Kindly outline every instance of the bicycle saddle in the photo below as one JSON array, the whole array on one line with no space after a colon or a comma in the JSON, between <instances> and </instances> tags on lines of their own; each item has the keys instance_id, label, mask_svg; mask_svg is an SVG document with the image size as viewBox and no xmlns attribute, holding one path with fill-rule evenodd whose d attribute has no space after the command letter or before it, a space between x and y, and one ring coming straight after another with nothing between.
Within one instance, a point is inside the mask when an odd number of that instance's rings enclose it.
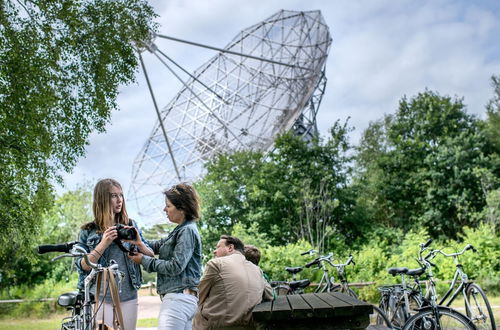
<instances>
[{"instance_id":1,"label":"bicycle saddle","mask_svg":"<svg viewBox=\"0 0 500 330\"><path fill-rule=\"evenodd\" d=\"M78 291L74 291L76 292L71 292L65 293L59 296L57 301L60 306L65 307L71 306L75 306L77 301Z\"/></svg>"},{"instance_id":2,"label":"bicycle saddle","mask_svg":"<svg viewBox=\"0 0 500 330\"><path fill-rule=\"evenodd\" d=\"M422 275L425 271L425 268L419 268L417 269L412 269L408 270L406 274L412 276L418 276Z\"/></svg>"},{"instance_id":3,"label":"bicycle saddle","mask_svg":"<svg viewBox=\"0 0 500 330\"><path fill-rule=\"evenodd\" d=\"M290 273L292 274L296 274L303 270L303 267L286 267L285 270Z\"/></svg>"},{"instance_id":4,"label":"bicycle saddle","mask_svg":"<svg viewBox=\"0 0 500 330\"><path fill-rule=\"evenodd\" d=\"M388 269L388 273L394 276L398 274L406 274L408 272L408 268L404 267L400 267L402 268L390 268Z\"/></svg>"},{"instance_id":5,"label":"bicycle saddle","mask_svg":"<svg viewBox=\"0 0 500 330\"><path fill-rule=\"evenodd\" d=\"M305 279L303 280L299 280L290 282L289 284L290 288L294 290L300 288L302 289L310 285L310 281L309 279Z\"/></svg>"}]
</instances>

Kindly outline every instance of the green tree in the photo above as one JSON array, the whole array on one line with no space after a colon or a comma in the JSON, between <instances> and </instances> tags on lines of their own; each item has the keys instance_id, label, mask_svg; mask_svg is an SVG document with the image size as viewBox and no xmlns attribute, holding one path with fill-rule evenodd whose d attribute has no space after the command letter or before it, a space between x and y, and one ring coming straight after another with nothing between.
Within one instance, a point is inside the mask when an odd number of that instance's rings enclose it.
<instances>
[{"instance_id":1,"label":"green tree","mask_svg":"<svg viewBox=\"0 0 500 330\"><path fill-rule=\"evenodd\" d=\"M0 283L0 288L9 287L13 285L32 285L40 283L49 278L59 281L69 276L72 260L68 259L64 259L54 263L49 260L54 257L53 253L41 255L35 255L36 246L43 244L58 244L77 240L78 233L82 224L91 221L92 217L91 202L92 204L90 188L85 186L73 191L68 192L57 198L51 208L43 213L38 220L40 227L39 234L32 238L32 243L28 246L30 253L25 255L20 255L7 259L1 268L2 280Z\"/></svg>"},{"instance_id":2,"label":"green tree","mask_svg":"<svg viewBox=\"0 0 500 330\"><path fill-rule=\"evenodd\" d=\"M355 200L349 187L349 176L350 172L347 137L348 127L337 122L332 128L328 140L324 142L319 139L307 142L288 133L276 138L274 151L266 155L256 152L239 152L221 156L207 166L207 175L196 185L203 200L202 226L204 244L213 246L220 234L230 233L235 224L240 223L245 229L255 225L269 240L270 244L281 245L302 239L314 240L310 243L330 245L337 236L353 238L360 232L358 220L350 214ZM321 199L316 202L316 196Z\"/></svg>"},{"instance_id":3,"label":"green tree","mask_svg":"<svg viewBox=\"0 0 500 330\"><path fill-rule=\"evenodd\" d=\"M155 14L145 0L90 1L64 0L60 1L46 0L35 1L25 0L7 0L0 2L0 205L1 221L0 244L4 247L0 253L0 264L5 265L11 258L28 253L28 249L39 231L41 214L50 207L53 197L52 184L59 179L58 172L71 170L79 157L83 155L90 133L94 131L103 132L112 112L116 107L116 99L119 85L132 82L138 65L133 42L146 39L156 27L152 20Z\"/></svg>"},{"instance_id":4,"label":"green tree","mask_svg":"<svg viewBox=\"0 0 500 330\"><path fill-rule=\"evenodd\" d=\"M364 135L358 151L357 162L359 176L356 180L356 185L359 189L358 208L369 210L368 217L372 216L378 223L407 230L424 225L432 236L441 235L455 237L464 226L476 226L478 221L470 215L484 208L485 198L480 181L475 173L475 169L485 169L496 172L492 156L492 146L481 127L481 121L475 117L467 114L461 99L443 97L431 91L426 91L409 100L405 97L401 100L396 114L387 116L377 123L372 123Z\"/></svg>"},{"instance_id":5,"label":"green tree","mask_svg":"<svg viewBox=\"0 0 500 330\"><path fill-rule=\"evenodd\" d=\"M491 79L494 90L494 94L493 98L489 101L486 107L488 117L486 121L486 126L485 128L488 136L492 144L494 145L496 154L500 154L500 76L493 75Z\"/></svg>"}]
</instances>

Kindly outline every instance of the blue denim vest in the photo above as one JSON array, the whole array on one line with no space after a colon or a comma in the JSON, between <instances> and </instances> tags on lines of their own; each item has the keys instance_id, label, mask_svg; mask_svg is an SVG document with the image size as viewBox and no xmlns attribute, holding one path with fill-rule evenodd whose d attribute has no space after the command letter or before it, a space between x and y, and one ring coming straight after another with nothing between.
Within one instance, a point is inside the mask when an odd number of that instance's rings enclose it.
<instances>
[{"instance_id":1,"label":"blue denim vest","mask_svg":"<svg viewBox=\"0 0 500 330\"><path fill-rule=\"evenodd\" d=\"M93 228L91 229L82 229L79 234L78 245L84 248L87 252L91 252L102 240L102 233L97 233L97 228ZM133 286L137 289L141 288L142 276L140 265L136 264L131 260L127 258L127 268L130 275ZM81 266L81 257L75 259L75 264L79 272L79 278L77 288L83 290L85 277L91 272L89 271L85 271ZM109 266L108 263L110 261L108 257L107 248L97 262L98 263L105 267ZM131 220L133 226L137 228L143 242L146 242L142 235L142 234L135 221ZM122 242L125 249L130 249L132 244L127 242Z\"/></svg>"},{"instance_id":2,"label":"blue denim vest","mask_svg":"<svg viewBox=\"0 0 500 330\"><path fill-rule=\"evenodd\" d=\"M159 259L147 256L143 256L141 263L146 271L151 272L157 272L157 294L178 293L182 292L186 288L196 291L201 275L201 271L202 249L201 240L195 221L185 221L174 229L167 237L160 240L152 241L145 241L159 257Z\"/></svg>"}]
</instances>

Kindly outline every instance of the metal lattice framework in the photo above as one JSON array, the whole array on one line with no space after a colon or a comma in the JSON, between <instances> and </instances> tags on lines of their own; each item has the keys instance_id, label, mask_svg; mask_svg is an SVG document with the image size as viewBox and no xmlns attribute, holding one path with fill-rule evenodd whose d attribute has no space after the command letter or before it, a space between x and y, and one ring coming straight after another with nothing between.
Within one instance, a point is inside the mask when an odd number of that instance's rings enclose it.
<instances>
[{"instance_id":1,"label":"metal lattice framework","mask_svg":"<svg viewBox=\"0 0 500 330\"><path fill-rule=\"evenodd\" d=\"M331 42L331 37L320 11L297 12L293 11L281 11L267 19L240 32L225 48L194 72L179 93L163 109L158 110L150 84L150 89L159 119L146 143L134 161L131 190L132 198L136 200L142 217L147 217L153 222L160 219L164 201L161 191L177 182L198 180L203 174L203 164L219 153L245 149L268 150L272 147L275 136L291 129L309 139L317 133L315 117L326 85L324 69ZM172 61L157 48L153 42L144 47L154 54L165 64L159 55ZM177 40L165 36L156 36Z\"/></svg>"}]
</instances>

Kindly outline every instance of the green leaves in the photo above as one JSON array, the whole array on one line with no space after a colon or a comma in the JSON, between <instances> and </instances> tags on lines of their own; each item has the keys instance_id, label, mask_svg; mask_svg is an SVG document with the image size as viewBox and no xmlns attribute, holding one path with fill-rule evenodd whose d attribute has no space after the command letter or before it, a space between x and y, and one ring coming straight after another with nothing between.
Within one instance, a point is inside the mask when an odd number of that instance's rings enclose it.
<instances>
[{"instance_id":1,"label":"green leaves","mask_svg":"<svg viewBox=\"0 0 500 330\"><path fill-rule=\"evenodd\" d=\"M97 1L81 1L69 0L59 1L43 0L34 2L6 0L0 3L0 193L1 224L0 244L8 247L0 253L0 264L15 254L26 254L30 242L39 227L39 215L49 207L52 200L52 183L59 179L60 170L69 172L84 153L89 134L94 131L102 132L116 106L117 86L133 81L137 65L134 42L148 38L155 25L152 21L155 15L145 0ZM7 244L16 236L18 245Z\"/></svg>"},{"instance_id":2,"label":"green leaves","mask_svg":"<svg viewBox=\"0 0 500 330\"><path fill-rule=\"evenodd\" d=\"M372 124L364 135L357 158L358 172L357 184L366 188L359 191L358 206L366 205L377 222L383 224L408 230L423 224L433 236L455 237L465 226L474 226L478 221L469 215L481 210L485 204L485 198L480 181L474 173L474 169L484 169L488 171L497 171L490 143L481 127L481 121L466 113L462 100L439 96L437 93L426 91L409 100L405 97L401 100L399 108L395 115L386 117L385 120Z\"/></svg>"},{"instance_id":3,"label":"green leaves","mask_svg":"<svg viewBox=\"0 0 500 330\"><path fill-rule=\"evenodd\" d=\"M354 237L360 230L358 220L350 215L354 199L351 190L348 186L348 178L351 170L347 153L350 147L347 141L348 126L337 122L331 129L331 135L326 142L315 140L308 143L290 134L286 134L277 138L274 151L267 155L256 152L240 152L220 156L207 166L207 175L197 184L203 203L202 236L206 245L213 246L220 234L228 234L238 223L246 229L256 224L260 231L267 236L271 244L280 245L296 241L303 238L320 248L333 244L338 244L335 235Z\"/></svg>"}]
</instances>

